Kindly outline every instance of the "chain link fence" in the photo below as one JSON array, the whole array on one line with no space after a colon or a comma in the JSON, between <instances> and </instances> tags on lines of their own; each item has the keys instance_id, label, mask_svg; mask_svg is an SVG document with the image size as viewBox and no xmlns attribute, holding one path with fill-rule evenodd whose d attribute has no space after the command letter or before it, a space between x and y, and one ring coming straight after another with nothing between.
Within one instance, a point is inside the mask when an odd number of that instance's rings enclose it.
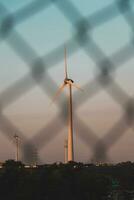
<instances>
[{"instance_id":1,"label":"chain link fence","mask_svg":"<svg viewBox=\"0 0 134 200\"><path fill-rule=\"evenodd\" d=\"M55 104L59 107L59 112L54 119L44 126L40 131L36 133L32 139L28 139L25 134L12 123L9 118L4 115L4 110L10 105L24 95L32 90L36 85L51 99L58 87L56 82L51 78L48 72L48 69L53 68L64 59L63 55L64 45L66 45L68 50L68 57L76 53L80 49L92 60L96 68L96 74L94 80L89 80L83 88L87 92L83 95L79 92L75 90L73 98L79 99L78 103L75 104L74 114L75 120L79 126L77 128L77 133L80 138L89 148L93 150L93 158L97 161L108 161L109 159L108 152L112 145L117 142L131 126L133 129L134 111L134 104L133 97L130 97L126 91L118 84L114 77L114 73L126 63L134 57L134 43L133 32L134 24L133 1L127 0L116 0L107 6L86 17L83 16L75 5L72 0L35 0L16 11L11 13L1 2L0 5L0 46L3 41L15 52L26 65L30 71L26 75L11 85L0 93L0 106L1 110L0 115L0 130L8 139L12 141L14 133L18 134L23 144L22 146L23 158L25 162L32 163L40 159L40 155L36 153L52 140L63 130L65 122L67 118L66 106L66 101L60 102L56 101ZM29 42L24 39L22 34L17 31L16 27L41 12L45 12L53 4L65 17L72 27L72 33L71 38L59 46L43 56L39 56L38 54ZM76 111L90 99L91 99L102 90L104 90L121 108L123 112L121 117L107 133L100 139L97 135L81 118ZM110 24L112 20L117 18L118 16L122 16L131 30L129 42L111 55L109 56L106 54L95 40L93 36L93 32L97 27L101 27L106 23ZM54 132L53 132L52 124L56 124Z\"/></svg>"}]
</instances>

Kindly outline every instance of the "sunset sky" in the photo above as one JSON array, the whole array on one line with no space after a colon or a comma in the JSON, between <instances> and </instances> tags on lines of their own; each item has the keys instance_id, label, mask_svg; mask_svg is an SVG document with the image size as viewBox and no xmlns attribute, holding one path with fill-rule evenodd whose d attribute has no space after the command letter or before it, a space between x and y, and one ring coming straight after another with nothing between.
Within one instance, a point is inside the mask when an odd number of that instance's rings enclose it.
<instances>
[{"instance_id":1,"label":"sunset sky","mask_svg":"<svg viewBox=\"0 0 134 200\"><path fill-rule=\"evenodd\" d=\"M77 91L74 88L74 104L79 105L80 101L79 97L82 95L86 100L76 109L76 113L85 125L94 131L98 138L103 138L113 126L122 116L123 112L122 108L104 89L100 87L98 92L88 99L87 97L91 89L92 88L97 86L91 85L85 87L86 83L93 81L99 71L92 57L87 56L86 52L78 46L77 50L70 55L69 45L65 42L73 36L75 29L62 12L53 3L33 16L22 21L15 26L15 31L19 33L23 38L36 52L39 57L43 57L61 45L66 43L68 56L68 70L70 77L84 89L84 92ZM55 102L51 107L49 106L52 98L58 88L62 83L64 79L64 47L63 49L63 57L61 61L47 69L48 75L56 82L56 87L49 96L37 85L10 104L3 110L4 115L28 138L34 137L38 132L55 118L58 116L59 108ZM91 36L98 45L108 57L113 55L126 45L127 45L131 38L132 33L130 28L123 16L119 14L114 18L105 23L100 26L98 26L91 31ZM30 71L26 62L23 61L11 47L6 40L0 40L0 95L10 86L23 77ZM134 131L130 128L107 152L111 162L117 162L129 160L134 161L133 153L134 151ZM39 152L38 152L43 162L47 162L64 161L64 141L67 136L67 127L65 126L53 139L42 147ZM133 68L134 59L130 58L129 61L123 63L116 71L113 76L116 83L125 90L128 96L132 97L134 93L133 81L134 67ZM95 13L115 2L114 0L82 0L71 0L83 17L88 17L88 20ZM92 158L94 150L91 144L86 143L82 138L82 132L80 138L77 132L79 125L75 120L74 133L75 157L77 161L87 162ZM0 161L7 159L14 158L15 150L14 146L10 140L5 136L3 132L0 132ZM15 16L20 12L22 8L32 2L32 0L0 0L0 4L4 5L10 13L11 13ZM55 132L56 123L52 123L51 132ZM115 5L115 12L119 12L118 8ZM56 101L61 101L63 94ZM0 10L0 18L2 18L2 13Z\"/></svg>"}]
</instances>

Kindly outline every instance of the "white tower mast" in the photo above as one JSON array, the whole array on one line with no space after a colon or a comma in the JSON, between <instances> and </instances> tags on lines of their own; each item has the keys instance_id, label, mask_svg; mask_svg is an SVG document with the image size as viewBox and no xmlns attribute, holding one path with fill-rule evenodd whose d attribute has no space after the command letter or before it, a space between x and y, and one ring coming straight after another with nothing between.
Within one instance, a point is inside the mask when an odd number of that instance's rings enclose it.
<instances>
[{"instance_id":1,"label":"white tower mast","mask_svg":"<svg viewBox=\"0 0 134 200\"><path fill-rule=\"evenodd\" d=\"M68 161L74 161L74 154L73 139L73 117L72 102L72 86L71 84L67 85L69 86L69 106L68 121L69 121L68 124Z\"/></svg>"},{"instance_id":2,"label":"white tower mast","mask_svg":"<svg viewBox=\"0 0 134 200\"><path fill-rule=\"evenodd\" d=\"M16 144L16 157L15 155L16 158L15 159L18 163L19 159L19 136L18 135L14 135L15 140Z\"/></svg>"},{"instance_id":3,"label":"white tower mast","mask_svg":"<svg viewBox=\"0 0 134 200\"><path fill-rule=\"evenodd\" d=\"M66 164L68 161L68 141L69 140L65 139L64 146L64 163Z\"/></svg>"}]
</instances>

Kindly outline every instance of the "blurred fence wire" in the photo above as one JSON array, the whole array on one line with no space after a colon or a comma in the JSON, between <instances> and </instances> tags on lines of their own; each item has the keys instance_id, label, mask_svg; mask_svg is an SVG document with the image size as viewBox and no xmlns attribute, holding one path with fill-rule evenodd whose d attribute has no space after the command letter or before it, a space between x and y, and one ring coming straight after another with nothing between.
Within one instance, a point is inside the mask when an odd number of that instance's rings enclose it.
<instances>
[{"instance_id":1,"label":"blurred fence wire","mask_svg":"<svg viewBox=\"0 0 134 200\"><path fill-rule=\"evenodd\" d=\"M95 12L87 17L84 17L76 7L71 0L35 0L16 11L12 13L0 2L0 45L4 40L26 64L30 71L29 73L22 78L11 85L6 89L0 93L0 129L11 141L15 132L22 138L23 144L22 150L24 155L25 162L35 162L35 153L36 155L36 159L39 159L39 155L35 152L35 148L38 151L56 136L63 128L62 122L65 118L64 102L62 106L56 102L59 107L60 112L56 117L38 132L36 134L32 139L28 140L24 133L17 129L7 117L3 113L4 109L13 102L38 85L46 95L51 99L58 87L53 79L48 75L48 69L53 67L64 59L63 54L64 45L66 44L69 50L69 56L73 55L78 49L83 49L86 55L94 62L97 69L95 78L91 81L88 81L83 88L84 90L88 90L89 92L82 96L77 90L74 94L74 98L79 98L79 104L75 106L74 114L76 118L75 120L79 124L78 133L79 137L91 148L93 149L95 160L104 161L108 160L108 151L114 143L118 141L130 126L133 127L134 113L134 99L127 94L123 88L121 88L115 80L113 75L115 71L119 69L120 67L134 56L134 40L133 36L134 30L134 15L132 7L132 1L128 0L117 0L105 7ZM29 42L25 40L21 34L15 29L18 25L36 15L40 12L46 10L52 4L58 8L72 26L73 29L71 38L55 49L41 57L38 54ZM119 121L111 128L103 138L99 139L96 133L91 130L75 111L79 107L95 95L102 89L106 91L111 97L123 110L123 115ZM94 39L91 34L95 28L101 26L107 22L110 23L112 19L116 18L121 15L125 20L132 32L129 42L124 46L110 56L107 56L100 46ZM56 124L54 134L52 130L52 124Z\"/></svg>"}]
</instances>

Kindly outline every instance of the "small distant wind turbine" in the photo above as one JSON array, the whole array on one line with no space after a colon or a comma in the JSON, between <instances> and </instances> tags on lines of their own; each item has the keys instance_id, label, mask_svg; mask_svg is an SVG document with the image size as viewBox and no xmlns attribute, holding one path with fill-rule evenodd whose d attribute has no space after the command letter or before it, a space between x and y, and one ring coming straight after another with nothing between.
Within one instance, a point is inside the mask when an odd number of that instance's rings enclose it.
<instances>
[{"instance_id":1,"label":"small distant wind turbine","mask_svg":"<svg viewBox=\"0 0 134 200\"><path fill-rule=\"evenodd\" d=\"M68 141L69 140L65 139L64 144L64 163L66 164L68 161Z\"/></svg>"},{"instance_id":2,"label":"small distant wind turbine","mask_svg":"<svg viewBox=\"0 0 134 200\"><path fill-rule=\"evenodd\" d=\"M19 136L15 134L14 136L16 144L16 160L18 163L19 159Z\"/></svg>"},{"instance_id":3,"label":"small distant wind turbine","mask_svg":"<svg viewBox=\"0 0 134 200\"><path fill-rule=\"evenodd\" d=\"M61 85L53 99L53 101L57 98L65 87L66 86L68 86L69 90L69 94L68 111L68 162L70 161L74 161L74 154L73 137L73 111L72 106L73 108L72 101L72 87L74 87L78 89L82 90L78 85L74 84L74 81L72 79L68 78L67 63L66 49L66 47L64 51L65 61L65 78L63 84Z\"/></svg>"}]
</instances>

